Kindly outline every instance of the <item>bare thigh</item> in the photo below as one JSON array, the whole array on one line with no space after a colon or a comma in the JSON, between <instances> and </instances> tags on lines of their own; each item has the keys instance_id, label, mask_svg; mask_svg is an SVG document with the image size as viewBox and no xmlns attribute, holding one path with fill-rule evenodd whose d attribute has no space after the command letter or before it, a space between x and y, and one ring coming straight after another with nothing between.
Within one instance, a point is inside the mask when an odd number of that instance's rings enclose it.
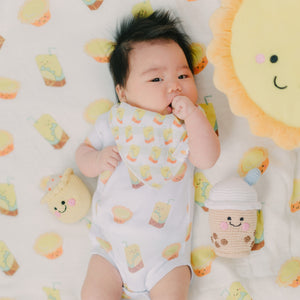
<instances>
[{"instance_id":1,"label":"bare thigh","mask_svg":"<svg viewBox=\"0 0 300 300\"><path fill-rule=\"evenodd\" d=\"M166 275L151 289L150 294L151 300L162 300L160 299L169 300L184 300L188 299L188 295L191 277L191 272L189 266L181 266L175 268Z\"/></svg>"},{"instance_id":2,"label":"bare thigh","mask_svg":"<svg viewBox=\"0 0 300 300\"><path fill-rule=\"evenodd\" d=\"M122 295L122 281L119 273L117 269L109 262L104 258L98 255L93 255L90 260L88 268L86 277L82 288L81 295L81 300L120 300Z\"/></svg>"}]
</instances>

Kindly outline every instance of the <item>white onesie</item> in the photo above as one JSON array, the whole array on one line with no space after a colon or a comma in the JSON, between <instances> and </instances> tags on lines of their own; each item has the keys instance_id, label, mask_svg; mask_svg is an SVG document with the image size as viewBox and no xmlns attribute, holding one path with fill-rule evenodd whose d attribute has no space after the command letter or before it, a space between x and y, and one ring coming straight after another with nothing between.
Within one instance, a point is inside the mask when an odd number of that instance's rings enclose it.
<instances>
[{"instance_id":1,"label":"white onesie","mask_svg":"<svg viewBox=\"0 0 300 300\"><path fill-rule=\"evenodd\" d=\"M191 236L194 197L193 178L194 167L187 159L188 153L186 132L183 124L173 114L164 116L151 112L135 108L127 104L123 103L113 107L111 111L100 116L88 138L95 149L100 150L108 146L118 145L122 161L112 174L108 171L100 174L96 190L93 197L93 218L91 232L93 247L92 254L101 255L114 265L119 271L123 280L124 292L131 297L137 296L136 299L143 299L157 282L175 267L185 265L190 266Z\"/></svg>"}]
</instances>

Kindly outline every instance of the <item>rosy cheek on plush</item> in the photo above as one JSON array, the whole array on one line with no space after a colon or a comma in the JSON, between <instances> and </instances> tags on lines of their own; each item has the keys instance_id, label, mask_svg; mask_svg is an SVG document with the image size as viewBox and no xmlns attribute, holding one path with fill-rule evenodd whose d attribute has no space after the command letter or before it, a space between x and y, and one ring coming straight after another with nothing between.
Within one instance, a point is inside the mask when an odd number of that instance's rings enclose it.
<instances>
[{"instance_id":1,"label":"rosy cheek on plush","mask_svg":"<svg viewBox=\"0 0 300 300\"><path fill-rule=\"evenodd\" d=\"M247 223L244 223L242 226L242 230L244 231L248 231L250 227L251 226Z\"/></svg>"},{"instance_id":2,"label":"rosy cheek on plush","mask_svg":"<svg viewBox=\"0 0 300 300\"><path fill-rule=\"evenodd\" d=\"M256 58L256 62L260 64L265 62L265 56L262 54L257 54L255 60Z\"/></svg>"},{"instance_id":3,"label":"rosy cheek on plush","mask_svg":"<svg viewBox=\"0 0 300 300\"><path fill-rule=\"evenodd\" d=\"M76 200L72 198L73 199L69 199L68 201L68 205L73 206L75 206L76 202Z\"/></svg>"},{"instance_id":4,"label":"rosy cheek on plush","mask_svg":"<svg viewBox=\"0 0 300 300\"><path fill-rule=\"evenodd\" d=\"M225 231L226 230L228 229L228 224L226 222L222 222L220 225L221 229Z\"/></svg>"},{"instance_id":5,"label":"rosy cheek on plush","mask_svg":"<svg viewBox=\"0 0 300 300\"><path fill-rule=\"evenodd\" d=\"M57 218L61 217L61 213L57 211L54 212L56 213L54 213L56 217L59 217Z\"/></svg>"}]
</instances>

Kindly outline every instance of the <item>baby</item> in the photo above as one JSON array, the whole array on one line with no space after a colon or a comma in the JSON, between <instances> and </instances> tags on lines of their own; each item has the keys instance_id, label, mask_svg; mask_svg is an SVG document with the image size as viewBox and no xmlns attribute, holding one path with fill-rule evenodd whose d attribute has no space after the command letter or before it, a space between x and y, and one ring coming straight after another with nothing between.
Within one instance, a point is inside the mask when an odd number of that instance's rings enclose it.
<instances>
[{"instance_id":1,"label":"baby","mask_svg":"<svg viewBox=\"0 0 300 300\"><path fill-rule=\"evenodd\" d=\"M93 247L85 281L82 290L82 299L119 299L125 295L133 299L187 299L192 270L190 265L191 243L190 233L192 224L194 196L193 181L193 172L195 167L203 169L212 167L218 158L220 151L219 140L203 112L196 103L198 98L197 89L193 75L192 56L188 37L178 27L178 20L165 11L156 11L147 18L138 17L124 20L116 34L116 45L110 60L110 68L119 101L109 112L100 116L85 142L76 150L76 161L82 173L89 178L99 176L97 188L93 198L93 221L91 232Z\"/></svg>"}]
</instances>

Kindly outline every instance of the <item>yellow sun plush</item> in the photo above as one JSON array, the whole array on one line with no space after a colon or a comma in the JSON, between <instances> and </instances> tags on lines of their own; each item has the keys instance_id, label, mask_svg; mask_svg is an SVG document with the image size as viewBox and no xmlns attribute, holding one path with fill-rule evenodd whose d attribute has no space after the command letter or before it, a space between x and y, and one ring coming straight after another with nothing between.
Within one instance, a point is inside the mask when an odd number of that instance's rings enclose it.
<instances>
[{"instance_id":1,"label":"yellow sun plush","mask_svg":"<svg viewBox=\"0 0 300 300\"><path fill-rule=\"evenodd\" d=\"M236 114L248 118L252 132L257 135L270 137L281 147L287 149L293 149L300 146L300 54L300 41L299 37L300 27L299 17L300 1L290 0L222 0L221 7L213 14L210 24L214 37L207 50L208 59L212 62L215 67L214 81L217 88L227 95L232 111Z\"/></svg>"}]
</instances>

